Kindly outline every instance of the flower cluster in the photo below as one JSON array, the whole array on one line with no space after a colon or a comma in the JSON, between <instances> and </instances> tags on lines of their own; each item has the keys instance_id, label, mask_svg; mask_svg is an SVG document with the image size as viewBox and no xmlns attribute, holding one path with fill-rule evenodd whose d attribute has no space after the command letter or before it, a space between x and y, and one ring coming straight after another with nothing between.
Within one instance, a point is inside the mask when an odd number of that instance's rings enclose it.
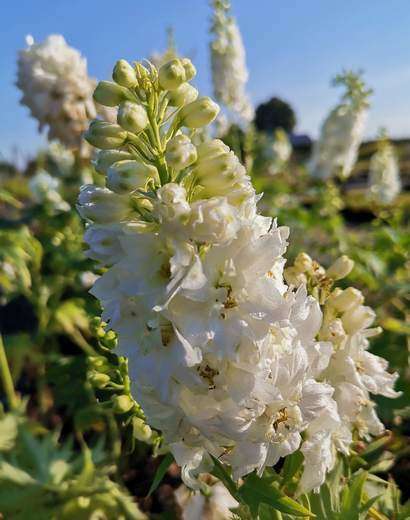
<instances>
[{"instance_id":1,"label":"flower cluster","mask_svg":"<svg viewBox=\"0 0 410 520\"><path fill-rule=\"evenodd\" d=\"M381 204L388 204L392 203L401 190L401 183L398 159L393 145L383 136L378 143L378 149L371 159L369 171L369 188L371 197Z\"/></svg>"},{"instance_id":2,"label":"flower cluster","mask_svg":"<svg viewBox=\"0 0 410 520\"><path fill-rule=\"evenodd\" d=\"M267 150L266 154L270 164L269 163L268 174L274 175L282 170L290 159L292 152L292 147L291 143L287 134L283 129L280 128L274 131L273 140Z\"/></svg>"},{"instance_id":3,"label":"flower cluster","mask_svg":"<svg viewBox=\"0 0 410 520\"><path fill-rule=\"evenodd\" d=\"M138 62L132 65L121 59L114 68L113 82L100 82L94 94L96 101L117 108L117 124L94 120L85 136L89 143L100 148L94 167L106 176L106 186L83 186L77 205L82 216L90 222L85 234L89 256L108 268L91 289L103 306L103 320L118 333L118 352L128 358L133 395L142 407L150 425L161 431L182 471L184 482L191 487L199 486L197 476L212 467L211 455L231 466L236 479L256 469L258 473L301 447L307 459L318 436L336 438L342 424L334 394L339 381L330 368L333 339L316 339L328 325L314 296L308 296L304 283L288 287L283 276L288 229L258 214L256 205L258 200L246 171L232 151L218 139L193 144L194 132L212 122L220 109L211 99L200 97L190 82L196 70L188 59L174 59L158 68ZM321 484L330 465L326 458L325 469L318 477L317 465L305 464L304 490ZM329 369L336 381L330 385ZM341 440L338 449L347 449ZM368 334L360 329L360 339Z\"/></svg>"},{"instance_id":4,"label":"flower cluster","mask_svg":"<svg viewBox=\"0 0 410 520\"><path fill-rule=\"evenodd\" d=\"M332 110L323 123L319 139L315 144L309 166L312 176L322 179L326 179L337 176L344 179L350 176L357 159L359 147L363 137L367 115L368 104L367 99L372 91L366 89L363 81L359 74L349 72L336 77L334 85L342 85L346 87L346 91L340 103Z\"/></svg>"},{"instance_id":5,"label":"flower cluster","mask_svg":"<svg viewBox=\"0 0 410 520\"><path fill-rule=\"evenodd\" d=\"M354 434L361 438L368 439L372 435L383 434L384 428L377 416L371 394L394 398L401 394L393 389L398 373L392 374L387 371L387 361L369 352L369 338L380 333L381 328L371 328L375 318L375 312L369 307L364 305L364 298L361 292L353 287L349 287L343 290L337 287L332 289L334 282L347 276L355 264L347 256L341 256L327 271L306 254L302 253L296 259L295 264L285 269L285 278L292 286L307 283L316 300L320 301L323 317L318 336L322 346L320 361L321 366L317 365L315 369L315 375L318 381L325 381L334 389L333 398L337 408L338 415L329 413L319 426L315 422L308 427L305 441L301 449L305 459L305 467L310 467L309 471L304 471L300 484L302 489L319 487L327 473L334 465L337 451L348 454Z\"/></svg>"},{"instance_id":6,"label":"flower cluster","mask_svg":"<svg viewBox=\"0 0 410 520\"><path fill-rule=\"evenodd\" d=\"M96 116L96 108L92 99L92 93L95 87L95 82L88 77L86 61L77 50L69 47L61 35L50 35L41 43L35 43L31 37L27 38L28 47L19 52L17 85L23 94L21 102L29 108L33 117L38 120L40 131L47 126L49 139L57 139L67 147L78 147L81 141L81 135L86 129L90 120Z\"/></svg>"},{"instance_id":7,"label":"flower cluster","mask_svg":"<svg viewBox=\"0 0 410 520\"><path fill-rule=\"evenodd\" d=\"M50 208L54 212L67 211L70 209L70 205L63 199L59 191L60 183L59 179L53 177L47 172L43 170L39 170L29 181L29 188L35 203L44 205Z\"/></svg>"},{"instance_id":8,"label":"flower cluster","mask_svg":"<svg viewBox=\"0 0 410 520\"><path fill-rule=\"evenodd\" d=\"M245 53L241 35L235 19L229 15L230 4L225 0L213 0L214 11L211 30L212 40L210 44L212 75L215 96L218 101L223 104L235 114L244 122L250 122L254 115L254 110L246 93L246 85L248 78Z\"/></svg>"}]
</instances>

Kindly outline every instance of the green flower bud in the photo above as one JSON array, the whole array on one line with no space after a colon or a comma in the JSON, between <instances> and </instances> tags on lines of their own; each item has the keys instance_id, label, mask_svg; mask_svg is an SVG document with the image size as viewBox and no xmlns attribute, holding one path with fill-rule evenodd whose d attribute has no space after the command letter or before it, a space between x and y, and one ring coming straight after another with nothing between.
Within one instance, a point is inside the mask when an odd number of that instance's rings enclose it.
<instances>
[{"instance_id":1,"label":"green flower bud","mask_svg":"<svg viewBox=\"0 0 410 520\"><path fill-rule=\"evenodd\" d=\"M107 371L111 368L107 360L104 356L89 356L88 360L91 367L98 372Z\"/></svg>"},{"instance_id":2,"label":"green flower bud","mask_svg":"<svg viewBox=\"0 0 410 520\"><path fill-rule=\"evenodd\" d=\"M218 114L220 109L219 106L208 97L201 97L195 101L184 106L181 110L179 115L183 124L190 128L199 128L208 125L215 119Z\"/></svg>"},{"instance_id":3,"label":"green flower bud","mask_svg":"<svg viewBox=\"0 0 410 520\"><path fill-rule=\"evenodd\" d=\"M141 105L128 101L122 102L119 108L117 117L117 121L121 127L133 133L137 134L144 130L147 126L149 121L147 116L146 111Z\"/></svg>"},{"instance_id":4,"label":"green flower bud","mask_svg":"<svg viewBox=\"0 0 410 520\"><path fill-rule=\"evenodd\" d=\"M197 152L196 148L192 143L188 136L181 134L179 134L169 141L166 148L166 152L165 156L168 164L176 170L178 171L187 167L196 161L197 157Z\"/></svg>"},{"instance_id":5,"label":"green flower bud","mask_svg":"<svg viewBox=\"0 0 410 520\"><path fill-rule=\"evenodd\" d=\"M119 193L128 193L138 188L143 188L149 178L158 179L158 171L154 166L148 165L138 161L132 160L124 160L113 164L108 170L107 177L107 187L113 191Z\"/></svg>"},{"instance_id":6,"label":"green flower bud","mask_svg":"<svg viewBox=\"0 0 410 520\"><path fill-rule=\"evenodd\" d=\"M126 413L132 409L134 405L134 401L127 395L118 395L120 396L116 396L112 399L113 407L114 412L119 414Z\"/></svg>"},{"instance_id":7,"label":"green flower bud","mask_svg":"<svg viewBox=\"0 0 410 520\"><path fill-rule=\"evenodd\" d=\"M185 75L186 81L189 81L194 78L197 72L195 67L191 61L191 60L187 58L184 58L180 60L185 71Z\"/></svg>"},{"instance_id":8,"label":"green flower bud","mask_svg":"<svg viewBox=\"0 0 410 520\"><path fill-rule=\"evenodd\" d=\"M343 255L337 259L329 268L326 272L326 276L334 280L338 280L346 277L352 270L354 266L354 261L347 256Z\"/></svg>"},{"instance_id":9,"label":"green flower bud","mask_svg":"<svg viewBox=\"0 0 410 520\"><path fill-rule=\"evenodd\" d=\"M187 82L181 84L178 88L168 93L169 105L178 107L183 106L196 100L198 96L198 90Z\"/></svg>"},{"instance_id":10,"label":"green flower bud","mask_svg":"<svg viewBox=\"0 0 410 520\"><path fill-rule=\"evenodd\" d=\"M152 431L149 425L145 423L143 419L136 417L134 417L132 421L133 431L133 436L138 440L145 442L149 441L152 435Z\"/></svg>"},{"instance_id":11,"label":"green flower bud","mask_svg":"<svg viewBox=\"0 0 410 520\"><path fill-rule=\"evenodd\" d=\"M101 174L106 175L109 167L113 164L119 161L130 159L132 159L132 154L123 151L115 150L102 150L97 153L96 159L93 163L95 170Z\"/></svg>"},{"instance_id":12,"label":"green flower bud","mask_svg":"<svg viewBox=\"0 0 410 520\"><path fill-rule=\"evenodd\" d=\"M106 106L113 107L118 105L124 100L128 98L128 93L126 89L113 82L107 81L100 81L97 86L94 92L93 96L95 101L100 104Z\"/></svg>"},{"instance_id":13,"label":"green flower bud","mask_svg":"<svg viewBox=\"0 0 410 520\"><path fill-rule=\"evenodd\" d=\"M186 74L185 69L180 59L173 59L160 67L159 72L159 82L161 87L165 90L174 90L178 88L186 79Z\"/></svg>"},{"instance_id":14,"label":"green flower bud","mask_svg":"<svg viewBox=\"0 0 410 520\"><path fill-rule=\"evenodd\" d=\"M116 64L114 68L112 76L114 81L120 85L127 88L132 88L137 84L137 80L136 73L133 67L125 60L121 58Z\"/></svg>"},{"instance_id":15,"label":"green flower bud","mask_svg":"<svg viewBox=\"0 0 410 520\"><path fill-rule=\"evenodd\" d=\"M101 389L107 386L107 385L110 381L110 377L106 374L93 371L92 371L88 374L88 378L91 384L96 388Z\"/></svg>"},{"instance_id":16,"label":"green flower bud","mask_svg":"<svg viewBox=\"0 0 410 520\"><path fill-rule=\"evenodd\" d=\"M90 123L89 128L84 135L84 138L92 145L101 149L112 149L120 147L123 145L127 137L127 132L118 125L99 120L95 120Z\"/></svg>"}]
</instances>

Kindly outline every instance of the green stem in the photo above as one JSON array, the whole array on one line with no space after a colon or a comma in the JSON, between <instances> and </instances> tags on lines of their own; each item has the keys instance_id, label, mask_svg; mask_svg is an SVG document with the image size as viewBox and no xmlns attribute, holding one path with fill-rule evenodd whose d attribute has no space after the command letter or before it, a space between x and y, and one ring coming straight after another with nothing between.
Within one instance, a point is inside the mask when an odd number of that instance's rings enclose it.
<instances>
[{"instance_id":1,"label":"green stem","mask_svg":"<svg viewBox=\"0 0 410 520\"><path fill-rule=\"evenodd\" d=\"M19 401L17 396L15 392L13 381L10 370L4 346L3 339L0 333L0 372L3 385L5 393L7 397L8 402L11 409L17 409Z\"/></svg>"}]
</instances>

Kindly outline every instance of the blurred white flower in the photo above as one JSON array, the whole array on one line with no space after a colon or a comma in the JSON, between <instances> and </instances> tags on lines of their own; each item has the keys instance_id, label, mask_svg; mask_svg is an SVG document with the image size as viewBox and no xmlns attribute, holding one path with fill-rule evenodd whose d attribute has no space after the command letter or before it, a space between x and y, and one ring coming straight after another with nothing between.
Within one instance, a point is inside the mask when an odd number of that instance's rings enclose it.
<instances>
[{"instance_id":1,"label":"blurred white flower","mask_svg":"<svg viewBox=\"0 0 410 520\"><path fill-rule=\"evenodd\" d=\"M39 170L29 181L29 188L34 201L38 204L45 204L57 211L70 211L70 206L62 197L58 190L60 185L59 180L43 170Z\"/></svg>"},{"instance_id":2,"label":"blurred white flower","mask_svg":"<svg viewBox=\"0 0 410 520\"><path fill-rule=\"evenodd\" d=\"M359 74L348 72L337 77L334 82L335 85L342 85L346 86L346 91L340 103L332 110L323 123L319 139L315 142L311 159L308 168L312 176L322 179L326 179L337 176L344 179L350 176L357 159L358 151L364 134L368 104L367 99L371 91L365 89L365 85Z\"/></svg>"},{"instance_id":3,"label":"blurred white flower","mask_svg":"<svg viewBox=\"0 0 410 520\"><path fill-rule=\"evenodd\" d=\"M397 155L393 146L386 138L382 138L379 143L377 152L371 157L369 172L369 179L368 183L371 197L381 204L388 204L392 203L401 190L401 184L399 166Z\"/></svg>"},{"instance_id":4,"label":"blurred white flower","mask_svg":"<svg viewBox=\"0 0 410 520\"><path fill-rule=\"evenodd\" d=\"M224 0L214 0L213 5L214 10L211 31L212 39L210 44L212 75L215 99L223 104L244 122L248 123L254 118L254 110L246 92L246 85L248 78L245 51L238 25L233 17L229 15L230 4Z\"/></svg>"},{"instance_id":5,"label":"blurred white flower","mask_svg":"<svg viewBox=\"0 0 410 520\"><path fill-rule=\"evenodd\" d=\"M50 35L41 43L35 43L32 37L27 38L27 48L19 52L18 62L17 85L23 94L21 102L29 108L33 117L38 120L40 131L47 126L49 140L57 139L63 144L69 147L79 147L82 134L86 129L90 120L96 116L96 110L92 97L95 82L88 77L86 61L78 51L68 46L62 35Z\"/></svg>"}]
</instances>

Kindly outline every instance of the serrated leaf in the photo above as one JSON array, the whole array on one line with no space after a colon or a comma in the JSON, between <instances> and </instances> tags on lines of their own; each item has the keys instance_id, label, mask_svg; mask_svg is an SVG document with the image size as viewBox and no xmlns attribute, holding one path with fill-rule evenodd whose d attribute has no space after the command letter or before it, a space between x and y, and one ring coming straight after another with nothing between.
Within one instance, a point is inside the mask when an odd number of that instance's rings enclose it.
<instances>
[{"instance_id":1,"label":"serrated leaf","mask_svg":"<svg viewBox=\"0 0 410 520\"><path fill-rule=\"evenodd\" d=\"M161 482L171 464L173 463L174 459L171 453L168 453L161 462L155 474L154 478L147 495L149 497L157 488Z\"/></svg>"}]
</instances>

